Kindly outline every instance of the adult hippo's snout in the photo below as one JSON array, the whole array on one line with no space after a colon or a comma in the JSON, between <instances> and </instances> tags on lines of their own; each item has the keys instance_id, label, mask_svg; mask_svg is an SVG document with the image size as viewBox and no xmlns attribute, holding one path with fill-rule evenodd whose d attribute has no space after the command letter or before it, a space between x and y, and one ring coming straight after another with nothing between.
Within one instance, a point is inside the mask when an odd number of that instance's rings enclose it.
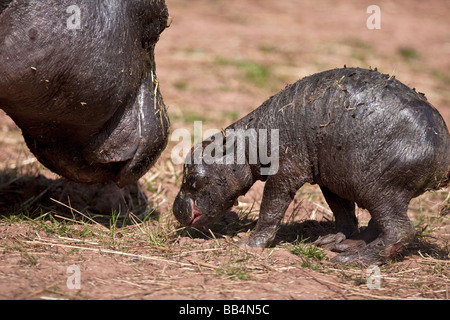
<instances>
[{"instance_id":1,"label":"adult hippo's snout","mask_svg":"<svg viewBox=\"0 0 450 320\"><path fill-rule=\"evenodd\" d=\"M0 106L15 122L21 129L27 145L38 160L51 170L75 182L94 184L114 181L122 187L136 181L153 165L167 145L170 124L157 80L154 49L160 35L167 26L168 10L163 0L144 0L112 1L102 0L80 1L75 7L72 0L23 1L0 1Z\"/></svg>"},{"instance_id":2,"label":"adult hippo's snout","mask_svg":"<svg viewBox=\"0 0 450 320\"><path fill-rule=\"evenodd\" d=\"M92 164L96 163L105 164L118 164L117 174L112 178L121 188L139 179L154 163L167 145L170 125L163 100L159 90L159 86L156 75L149 64L147 75L140 87L135 100L124 112L115 117L96 135L92 139L83 151L84 157Z\"/></svg>"}]
</instances>

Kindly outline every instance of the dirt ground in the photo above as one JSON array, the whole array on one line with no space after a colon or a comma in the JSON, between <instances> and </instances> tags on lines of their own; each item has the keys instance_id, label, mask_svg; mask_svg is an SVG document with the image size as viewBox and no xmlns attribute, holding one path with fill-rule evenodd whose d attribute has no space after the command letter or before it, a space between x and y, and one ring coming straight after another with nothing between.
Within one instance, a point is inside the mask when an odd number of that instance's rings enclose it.
<instances>
[{"instance_id":1,"label":"dirt ground","mask_svg":"<svg viewBox=\"0 0 450 320\"><path fill-rule=\"evenodd\" d=\"M237 246L236 239L247 235L255 224L264 185L258 182L226 218L209 229L193 230L181 228L172 215L171 206L180 186L181 166L171 163L171 151L178 141L172 141L159 161L141 180L139 185L120 190L113 186L80 186L61 179L41 166L28 151L18 129L8 117L0 114L0 165L0 207L5 217L0 219L0 299L156 299L160 300L251 299L450 299L449 249L450 231L448 189L426 194L412 201L408 213L417 230L417 238L400 260L381 266L379 278L365 268L341 266L328 261L335 253L316 249L310 242L332 230L332 216L318 188L307 185L299 191L278 233L275 247L261 251ZM172 24L162 35L156 51L157 74L174 130L184 128L192 132L194 120L202 120L203 129L221 129L248 113L288 84L312 73L343 66L375 68L426 94L428 99L450 124L450 2L446 0L415 1L407 0L388 1L208 0L167 0ZM366 23L371 14L365 11L371 4L378 4L381 10L381 29L369 30ZM370 217L366 211L358 209L360 225L366 225Z\"/></svg>"}]
</instances>

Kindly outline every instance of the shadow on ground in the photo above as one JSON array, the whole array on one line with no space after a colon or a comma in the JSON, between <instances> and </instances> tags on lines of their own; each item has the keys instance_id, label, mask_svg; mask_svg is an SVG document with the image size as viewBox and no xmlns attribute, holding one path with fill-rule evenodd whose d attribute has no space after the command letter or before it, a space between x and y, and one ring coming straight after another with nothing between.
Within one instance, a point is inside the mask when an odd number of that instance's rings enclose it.
<instances>
[{"instance_id":1,"label":"shadow on ground","mask_svg":"<svg viewBox=\"0 0 450 320\"><path fill-rule=\"evenodd\" d=\"M17 215L22 215L33 219L50 212L54 213L53 217L64 219L67 218L82 221L88 217L109 228L113 218L117 227L123 227L149 218L158 221L160 213L152 208L146 196L138 183L119 190L115 184L97 185L82 185L63 179L49 179L41 175L35 176L22 175L18 176L3 170L0 174L0 215L9 217ZM237 213L230 211L216 223L211 226L198 229L184 228L177 228L176 236L204 239L219 238L226 236L233 237L239 234L251 232L258 221L247 217L241 218ZM328 221L304 220L306 221L293 221L281 224L274 241L273 246L277 246L283 243L295 244L301 241L308 243L312 243L320 237L334 232L334 222ZM413 243L404 251L403 255L426 256L442 260L449 260L449 246L442 247L434 243L432 238L423 236L419 231L417 236ZM133 215L134 221L130 218L130 211Z\"/></svg>"},{"instance_id":2,"label":"shadow on ground","mask_svg":"<svg viewBox=\"0 0 450 320\"><path fill-rule=\"evenodd\" d=\"M284 243L293 244L298 244L299 242L312 243L321 237L335 232L335 225L333 221L327 221L305 220L303 221L295 221L281 224L272 245L274 247ZM231 211L209 228L205 227L198 229L191 229L187 228L179 230L179 235L192 238L209 239L213 236L219 238L226 236L232 237L242 233L250 233L256 225L257 221L247 218L240 220L237 214ZM402 261L402 256L425 256L441 260L450 260L450 254L448 245L443 247L433 243L433 237L424 237L419 231L415 239L404 251L398 259Z\"/></svg>"},{"instance_id":3,"label":"shadow on ground","mask_svg":"<svg viewBox=\"0 0 450 320\"><path fill-rule=\"evenodd\" d=\"M30 218L36 218L48 212L52 212L60 216L78 220L85 219L84 215L94 219L100 223L109 226L111 217L124 217L131 211L135 217L142 218L150 214L157 215L152 209L145 194L138 183L121 189L114 184L81 185L64 179L49 179L41 175L36 176L18 175L3 170L0 174L0 215L7 216L23 215ZM127 225L127 221L125 221L119 225Z\"/></svg>"}]
</instances>

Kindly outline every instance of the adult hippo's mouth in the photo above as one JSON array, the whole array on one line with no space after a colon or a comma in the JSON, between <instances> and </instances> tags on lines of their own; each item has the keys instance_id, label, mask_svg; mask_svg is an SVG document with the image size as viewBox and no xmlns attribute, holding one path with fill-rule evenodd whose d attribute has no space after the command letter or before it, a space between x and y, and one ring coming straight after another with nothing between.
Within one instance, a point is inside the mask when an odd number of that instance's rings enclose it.
<instances>
[{"instance_id":1,"label":"adult hippo's mouth","mask_svg":"<svg viewBox=\"0 0 450 320\"><path fill-rule=\"evenodd\" d=\"M149 170L167 145L170 124L159 88L158 81L152 67L149 72L145 72L147 76L143 81L140 87L134 103L124 110L118 117L114 117L98 134L94 136L83 152L84 157L91 163L120 163L120 168L113 179L120 188L136 181Z\"/></svg>"}]
</instances>

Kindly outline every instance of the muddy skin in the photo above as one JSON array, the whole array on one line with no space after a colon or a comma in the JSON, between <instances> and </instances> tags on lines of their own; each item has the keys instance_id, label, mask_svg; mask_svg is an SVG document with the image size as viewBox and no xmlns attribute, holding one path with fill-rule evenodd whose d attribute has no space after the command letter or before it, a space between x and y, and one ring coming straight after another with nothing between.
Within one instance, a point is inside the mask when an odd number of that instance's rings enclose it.
<instances>
[{"instance_id":1,"label":"muddy skin","mask_svg":"<svg viewBox=\"0 0 450 320\"><path fill-rule=\"evenodd\" d=\"M300 187L306 183L319 185L330 208L334 213L336 224L336 233L319 239L316 243L340 252L332 261L348 264L380 264L398 255L415 238L415 231L407 215L407 210L410 200L429 190L440 189L448 184L450 165L450 136L443 119L436 109L429 104L424 96L402 84L393 77L370 70L355 68L343 68L323 72L304 78L272 97L250 114L233 124L229 128L279 129L279 171L272 175L261 175L262 163L232 164L185 164L183 183L174 204L173 210L176 217L183 225L194 227L204 226L216 220L232 207L238 196L245 194L257 180L266 180L259 217L256 227L247 241L247 245L263 247L270 245L286 210ZM370 225L360 233L355 212L355 204L368 210L371 215ZM212 139L195 148L205 148L212 143L225 143L218 139Z\"/></svg>"},{"instance_id":2,"label":"muddy skin","mask_svg":"<svg viewBox=\"0 0 450 320\"><path fill-rule=\"evenodd\" d=\"M25 1L21 0L0 0L0 106L15 122L21 129L27 145L40 162L53 171L75 182L93 184L113 181L122 187L137 181L154 163L167 145L169 128L169 122L156 75L154 49L160 35L167 26L168 12L164 0L145 0L115 1L97 0L80 2L80 29L70 29L73 11L66 12L75 2L68 0Z\"/></svg>"}]
</instances>

